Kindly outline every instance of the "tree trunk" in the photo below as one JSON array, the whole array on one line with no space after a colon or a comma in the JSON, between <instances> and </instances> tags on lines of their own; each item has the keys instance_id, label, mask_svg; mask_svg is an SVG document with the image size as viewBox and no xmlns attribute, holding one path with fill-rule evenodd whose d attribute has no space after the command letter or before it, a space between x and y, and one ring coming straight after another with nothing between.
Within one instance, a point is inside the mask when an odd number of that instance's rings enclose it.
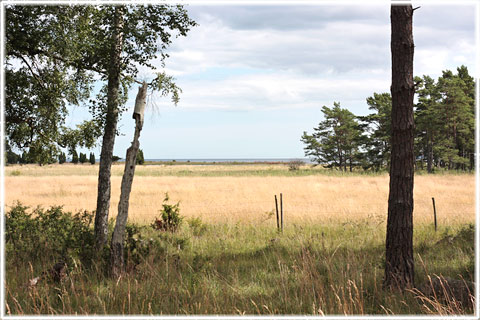
<instances>
[{"instance_id":1,"label":"tree trunk","mask_svg":"<svg viewBox=\"0 0 480 320\"><path fill-rule=\"evenodd\" d=\"M118 119L119 95L119 89L121 69L121 55L123 44L123 28L124 22L123 18L124 14L124 6L117 6L115 9L114 26L110 60L111 58L108 74L107 111L100 159L98 184L97 203L94 231L97 251L101 251L106 243L108 234L108 219L110 203L111 189L111 181L110 183L112 159Z\"/></svg>"},{"instance_id":2,"label":"tree trunk","mask_svg":"<svg viewBox=\"0 0 480 320\"><path fill-rule=\"evenodd\" d=\"M414 128L413 105L414 88L413 75L413 59L414 47L412 31L412 22L413 10L411 5L391 5L391 29L392 75L391 93L392 97L392 147L391 160L386 243L386 260L384 286L386 288L403 290L414 286L413 231L413 198L414 176Z\"/></svg>"},{"instance_id":3,"label":"tree trunk","mask_svg":"<svg viewBox=\"0 0 480 320\"><path fill-rule=\"evenodd\" d=\"M427 145L427 171L428 173L432 173L433 155L433 141L431 141L431 138L428 138Z\"/></svg>"},{"instance_id":4,"label":"tree trunk","mask_svg":"<svg viewBox=\"0 0 480 320\"><path fill-rule=\"evenodd\" d=\"M123 273L125 264L124 261L124 241L125 229L128 216L129 200L130 193L135 171L136 163L136 158L139 148L139 138L143 125L143 114L134 113L134 118L136 123L134 137L131 146L127 149L125 167L121 185L121 193L118 208L118 214L116 219L116 223L112 238L111 248L112 254L112 273L114 277L118 277ZM138 93L136 98L135 109L139 108L143 111L146 102L147 84L144 82Z\"/></svg>"}]
</instances>

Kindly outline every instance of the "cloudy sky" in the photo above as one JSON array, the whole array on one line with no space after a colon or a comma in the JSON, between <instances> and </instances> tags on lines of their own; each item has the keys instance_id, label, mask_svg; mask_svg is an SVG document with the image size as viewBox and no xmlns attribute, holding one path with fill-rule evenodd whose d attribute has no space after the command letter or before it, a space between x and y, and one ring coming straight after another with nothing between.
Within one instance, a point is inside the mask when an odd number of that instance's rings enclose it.
<instances>
[{"instance_id":1,"label":"cloudy sky","mask_svg":"<svg viewBox=\"0 0 480 320\"><path fill-rule=\"evenodd\" d=\"M148 110L140 142L146 159L254 158L304 158L303 146L299 139L304 130L310 132L322 119L321 107L325 105L331 107L335 100L358 116L370 113L364 100L375 92L388 92L391 80L390 65L390 7L384 4L356 5L250 5L187 5L190 16L199 24L184 38L177 38L168 51L171 57L166 60L166 72L175 77L183 91L179 105L174 108L169 99L152 96L150 105L156 106ZM414 32L415 50L414 73L419 76L426 74L436 78L446 69L454 70L462 64L466 65L472 75L476 75L475 5L438 5L422 3L414 15ZM115 154L123 157L132 139L134 123L128 110L119 124L123 135L117 138ZM133 87L128 104L132 108L137 89ZM153 75L147 70L143 70L140 75L147 79ZM100 147L95 150L98 158Z\"/></svg>"}]
</instances>

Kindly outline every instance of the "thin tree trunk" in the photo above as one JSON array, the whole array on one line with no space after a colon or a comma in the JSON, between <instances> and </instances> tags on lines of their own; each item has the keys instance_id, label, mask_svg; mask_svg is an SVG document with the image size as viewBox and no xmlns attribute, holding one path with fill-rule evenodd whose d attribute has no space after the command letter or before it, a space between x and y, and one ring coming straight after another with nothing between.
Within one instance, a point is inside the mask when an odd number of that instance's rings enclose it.
<instances>
[{"instance_id":1,"label":"thin tree trunk","mask_svg":"<svg viewBox=\"0 0 480 320\"><path fill-rule=\"evenodd\" d=\"M432 173L433 155L433 140L432 142L430 137L427 142L427 171L428 173Z\"/></svg>"},{"instance_id":2,"label":"thin tree trunk","mask_svg":"<svg viewBox=\"0 0 480 320\"><path fill-rule=\"evenodd\" d=\"M100 159L98 185L97 202L94 231L97 251L101 251L106 243L108 234L108 219L110 203L111 189L111 181L110 183L112 159L115 139L118 119L119 95L119 89L121 69L121 55L123 44L123 28L124 22L123 18L124 14L124 6L118 6L115 8L114 27L112 41L110 66L108 72L107 111Z\"/></svg>"},{"instance_id":3,"label":"thin tree trunk","mask_svg":"<svg viewBox=\"0 0 480 320\"><path fill-rule=\"evenodd\" d=\"M134 137L131 146L127 149L125 167L121 185L121 193L118 208L118 214L116 219L116 223L112 238L111 250L112 252L112 273L114 277L118 277L123 273L125 264L124 261L124 239L126 224L128 217L129 201L136 165L136 158L139 148L139 138L143 125L143 114L134 113L134 118L136 123ZM144 82L138 93L136 98L135 109L139 108L143 110L146 102L147 84Z\"/></svg>"},{"instance_id":4,"label":"thin tree trunk","mask_svg":"<svg viewBox=\"0 0 480 320\"><path fill-rule=\"evenodd\" d=\"M391 14L392 84L391 88L392 98L392 146L390 176L390 187L388 205L388 213L386 243L386 260L384 284L385 288L404 290L414 285L413 234L413 198L414 176L414 128L413 105L414 88L413 75L413 59L414 47L412 31L412 22L413 10L411 5L392 5Z\"/></svg>"}]
</instances>

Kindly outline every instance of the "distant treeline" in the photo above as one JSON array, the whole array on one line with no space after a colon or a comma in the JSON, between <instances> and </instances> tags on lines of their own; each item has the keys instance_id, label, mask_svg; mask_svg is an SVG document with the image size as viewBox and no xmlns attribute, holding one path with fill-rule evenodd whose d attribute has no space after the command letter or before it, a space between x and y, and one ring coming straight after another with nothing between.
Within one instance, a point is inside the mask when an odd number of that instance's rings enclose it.
<instances>
[{"instance_id":1,"label":"distant treeline","mask_svg":"<svg viewBox=\"0 0 480 320\"><path fill-rule=\"evenodd\" d=\"M415 148L416 168L431 172L439 168L447 170L474 170L475 159L475 80L468 74L467 66L457 67L457 73L447 70L436 81L429 76L415 77L414 82L417 101L414 105L415 127ZM315 127L312 134L304 132L300 140L305 143L305 155L311 157L313 161L326 167L352 171L354 167L377 171L389 168L391 145L391 95L387 93L374 93L372 97L368 97L366 101L372 113L366 116L356 116L347 109L340 107L340 103L334 103L333 108L321 107L325 120Z\"/></svg>"},{"instance_id":2,"label":"distant treeline","mask_svg":"<svg viewBox=\"0 0 480 320\"><path fill-rule=\"evenodd\" d=\"M7 150L5 154L6 162L8 164L32 164L37 163L41 165L44 164L52 164L57 163L62 164L67 162L67 158L65 152L60 152L57 157L50 156L45 159L41 158L39 159L38 155L32 148L27 151L23 151L21 155L17 154L11 150ZM79 154L74 150L68 152L71 156L70 162L76 164L81 163L81 164L89 162L89 163L94 164L96 163L96 159L94 153L90 153L88 159L86 154L80 152ZM136 164L144 164L144 158L143 151L139 149L136 160ZM112 159L115 162L121 159L121 158L117 156L113 156Z\"/></svg>"}]
</instances>

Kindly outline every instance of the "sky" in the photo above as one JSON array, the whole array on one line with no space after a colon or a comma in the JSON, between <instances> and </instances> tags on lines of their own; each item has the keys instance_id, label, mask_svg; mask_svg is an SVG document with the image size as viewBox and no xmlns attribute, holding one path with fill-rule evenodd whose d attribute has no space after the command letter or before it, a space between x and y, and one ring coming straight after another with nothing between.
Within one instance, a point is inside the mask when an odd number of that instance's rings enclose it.
<instances>
[{"instance_id":1,"label":"sky","mask_svg":"<svg viewBox=\"0 0 480 320\"><path fill-rule=\"evenodd\" d=\"M165 72L175 77L177 85L183 89L178 106L174 106L169 98L151 95L148 101L140 144L146 159L304 158L303 145L300 138L304 131L310 132L322 119L321 106L332 107L335 101L358 116L370 113L365 99L374 93L389 92L391 80L390 49L390 8L387 3L355 5L323 5L319 2L315 5L186 5L189 16L199 24L185 37L176 38L168 50L170 56L165 62ZM467 66L470 74L478 77L475 35L475 4L446 4L440 5L420 3L420 8L414 12L413 27L415 47L414 74L418 76L427 75L437 78L447 69L454 71L462 64ZM124 158L133 136L135 122L131 117L137 88L133 87L129 94L128 107L119 124L121 135L116 140L114 154ZM81 107L75 107L67 123L73 125L87 115ZM139 76L141 80L153 78L151 70L141 69ZM100 144L93 150L99 159ZM160 61L154 61L160 67Z\"/></svg>"}]
</instances>

